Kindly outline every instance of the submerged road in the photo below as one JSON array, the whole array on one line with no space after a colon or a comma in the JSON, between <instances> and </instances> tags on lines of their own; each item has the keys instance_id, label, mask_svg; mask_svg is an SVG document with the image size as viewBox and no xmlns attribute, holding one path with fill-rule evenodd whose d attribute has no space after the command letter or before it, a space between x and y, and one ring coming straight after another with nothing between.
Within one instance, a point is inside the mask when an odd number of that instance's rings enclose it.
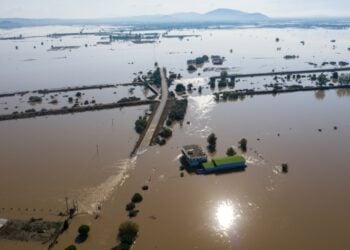
<instances>
[{"instance_id":1,"label":"submerged road","mask_svg":"<svg viewBox=\"0 0 350 250\"><path fill-rule=\"evenodd\" d=\"M284 75L303 74L323 73L329 72L344 71L350 71L350 67L345 67L341 68L337 68L319 69L302 70L298 71L291 71L269 72L261 73L241 74L231 74L227 75L227 78L239 78L252 77L269 76ZM220 77L222 76L213 76L209 78L214 80L222 78Z\"/></svg>"},{"instance_id":2,"label":"submerged road","mask_svg":"<svg viewBox=\"0 0 350 250\"><path fill-rule=\"evenodd\" d=\"M161 78L161 98L160 103L153 117L149 127L141 143L137 152L140 153L144 152L150 146L152 139L154 133L160 121L166 105L168 98L168 85L166 77L166 70L165 68L161 68L160 72Z\"/></svg>"}]
</instances>

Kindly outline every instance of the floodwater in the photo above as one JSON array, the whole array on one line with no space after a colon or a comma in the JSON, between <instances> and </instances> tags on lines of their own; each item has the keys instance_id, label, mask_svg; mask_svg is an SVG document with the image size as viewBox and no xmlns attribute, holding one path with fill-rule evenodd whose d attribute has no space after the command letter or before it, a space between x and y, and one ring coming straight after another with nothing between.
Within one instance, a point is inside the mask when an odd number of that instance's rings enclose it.
<instances>
[{"instance_id":1,"label":"floodwater","mask_svg":"<svg viewBox=\"0 0 350 250\"><path fill-rule=\"evenodd\" d=\"M61 116L45 117L0 123L1 144L0 185L0 218L20 218L41 217L51 219L59 219L56 215L65 209L65 197L78 200L80 215L73 221L69 230L61 236L55 249L63 249L74 242L78 226L83 223L91 224L91 233L86 242L78 245L78 249L110 249L117 244L116 236L119 224L128 219L125 206L135 192L142 192L144 199L137 207L140 211L135 220L140 226L140 234L133 249L349 249L348 226L350 221L347 215L350 208L348 175L350 127L348 111L350 96L349 90L337 90L248 97L242 100L216 103L209 90L201 96L190 94L187 114L184 122L173 126L173 137L163 147L155 146L134 158L128 158L138 136L133 130L134 121L146 111L146 106ZM32 58L32 43L25 49L26 40L20 41L19 50L14 49L13 42L0 41L0 51L5 52L11 60L0 59L2 65L7 65L8 72L0 72L2 79L0 86L3 91L22 90L64 86L68 83L95 83L125 82L133 77L132 73L152 68L154 61L149 55L156 55L159 64L192 79L197 76L185 71L187 58L204 54L220 54L227 58L224 66L235 67L234 72L259 72L286 69L302 69L314 67L303 62L346 61L349 35L347 30L241 29L229 30L189 31L202 34L201 38L177 39L163 39L156 45L134 45L125 42L61 52L48 52L42 48L40 59L28 63L28 68L22 66L22 60L12 54L27 51ZM181 145L198 143L205 149L206 137L214 131L218 138L216 157L224 155L228 147L233 146L237 152L241 153L237 146L239 140L244 137L248 139L247 170L240 172L203 176L186 173L181 179L179 157ZM0 248L13 249L45 249L45 247L0 241ZM58 62L51 58L55 54L69 54L66 63ZM44 63L51 74L31 74L27 72L37 72ZM301 58L294 60L283 60L284 54L298 54ZM288 162L289 172L282 175L280 165ZM100 218L93 219L99 205L103 206ZM98 62L104 62L93 71L86 69ZM141 187L146 184L151 188L147 191L141 191ZM61 74L68 68L76 73ZM117 57L119 53L129 54L125 58ZM331 39L337 39L335 50ZM278 44L274 41L277 36L282 40ZM207 77L214 72L201 72ZM131 57L135 64L127 64ZM76 64L83 57L84 64ZM305 46L300 45L300 40L305 40ZM198 79L199 84L204 84L204 79ZM281 52L275 49L281 45Z\"/></svg>"}]
</instances>

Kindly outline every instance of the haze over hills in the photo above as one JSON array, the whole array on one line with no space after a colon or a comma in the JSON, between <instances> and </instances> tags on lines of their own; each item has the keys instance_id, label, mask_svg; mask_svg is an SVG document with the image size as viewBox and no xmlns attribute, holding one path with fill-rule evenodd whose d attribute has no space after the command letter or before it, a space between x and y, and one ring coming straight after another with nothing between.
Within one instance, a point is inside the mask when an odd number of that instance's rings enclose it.
<instances>
[{"instance_id":1,"label":"haze over hills","mask_svg":"<svg viewBox=\"0 0 350 250\"><path fill-rule=\"evenodd\" d=\"M218 24L237 23L249 23L269 20L269 17L260 13L248 13L236 10L220 8L222 9L217 9L204 14L195 13L195 12L178 13L167 15L149 15L128 17L93 19L35 19L13 18L0 18L0 28L11 28L27 26L57 25L84 24L104 24L108 25L129 24L149 24L172 23L176 24L185 23L214 23Z\"/></svg>"}]
</instances>

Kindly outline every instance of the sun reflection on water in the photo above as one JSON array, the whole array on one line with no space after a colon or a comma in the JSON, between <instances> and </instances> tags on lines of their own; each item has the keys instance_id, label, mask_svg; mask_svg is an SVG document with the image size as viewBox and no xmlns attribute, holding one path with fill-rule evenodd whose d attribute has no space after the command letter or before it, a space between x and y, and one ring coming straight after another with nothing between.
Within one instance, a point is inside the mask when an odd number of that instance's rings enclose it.
<instances>
[{"instance_id":1,"label":"sun reflection on water","mask_svg":"<svg viewBox=\"0 0 350 250\"><path fill-rule=\"evenodd\" d=\"M221 201L218 205L216 209L215 217L217 224L217 229L220 231L226 232L229 230L234 229L237 223L237 220L240 216L239 210L236 207L234 203L230 200L224 200L226 201Z\"/></svg>"}]
</instances>

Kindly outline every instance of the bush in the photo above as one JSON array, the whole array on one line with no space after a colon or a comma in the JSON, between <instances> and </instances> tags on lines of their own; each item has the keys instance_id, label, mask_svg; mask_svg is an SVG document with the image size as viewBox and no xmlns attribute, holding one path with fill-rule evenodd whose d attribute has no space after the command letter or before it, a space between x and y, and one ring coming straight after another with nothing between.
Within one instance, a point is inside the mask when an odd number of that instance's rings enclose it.
<instances>
[{"instance_id":1,"label":"bush","mask_svg":"<svg viewBox=\"0 0 350 250\"><path fill-rule=\"evenodd\" d=\"M139 230L139 226L135 223L131 221L126 221L120 225L119 230L118 237L122 244L125 244L132 245L136 238L138 234Z\"/></svg>"},{"instance_id":2,"label":"bush","mask_svg":"<svg viewBox=\"0 0 350 250\"><path fill-rule=\"evenodd\" d=\"M133 197L132 198L132 202L135 203L140 203L143 199L142 195L138 193L135 193Z\"/></svg>"},{"instance_id":3,"label":"bush","mask_svg":"<svg viewBox=\"0 0 350 250\"><path fill-rule=\"evenodd\" d=\"M176 100L175 104L171 109L169 114L168 119L172 121L180 121L184 119L187 108L188 103L187 99L182 99L184 100Z\"/></svg>"},{"instance_id":4,"label":"bush","mask_svg":"<svg viewBox=\"0 0 350 250\"><path fill-rule=\"evenodd\" d=\"M131 202L127 204L126 207L126 211L130 211L134 209L135 208L135 204L132 202Z\"/></svg>"},{"instance_id":5,"label":"bush","mask_svg":"<svg viewBox=\"0 0 350 250\"><path fill-rule=\"evenodd\" d=\"M77 249L75 245L71 245L67 247L66 246L65 250L76 250Z\"/></svg>"},{"instance_id":6,"label":"bush","mask_svg":"<svg viewBox=\"0 0 350 250\"><path fill-rule=\"evenodd\" d=\"M34 103L41 103L42 102L42 98L38 96L30 96L29 98L29 102Z\"/></svg>"},{"instance_id":7,"label":"bush","mask_svg":"<svg viewBox=\"0 0 350 250\"><path fill-rule=\"evenodd\" d=\"M116 249L117 250L130 250L131 249L131 245L125 243L121 243Z\"/></svg>"},{"instance_id":8,"label":"bush","mask_svg":"<svg viewBox=\"0 0 350 250\"><path fill-rule=\"evenodd\" d=\"M139 119L135 121L135 128L136 132L140 134L146 129L148 122L147 123L147 118L145 117L139 117Z\"/></svg>"},{"instance_id":9,"label":"bush","mask_svg":"<svg viewBox=\"0 0 350 250\"><path fill-rule=\"evenodd\" d=\"M87 225L81 225L78 230L79 235L87 237L90 230L90 227Z\"/></svg>"},{"instance_id":10,"label":"bush","mask_svg":"<svg viewBox=\"0 0 350 250\"><path fill-rule=\"evenodd\" d=\"M139 210L131 210L130 212L129 210L128 216L131 218L136 217L139 212Z\"/></svg>"},{"instance_id":11,"label":"bush","mask_svg":"<svg viewBox=\"0 0 350 250\"><path fill-rule=\"evenodd\" d=\"M231 147L227 149L226 155L228 156L232 156L236 155L236 154L235 150Z\"/></svg>"},{"instance_id":12,"label":"bush","mask_svg":"<svg viewBox=\"0 0 350 250\"><path fill-rule=\"evenodd\" d=\"M160 136L164 138L170 138L172 135L172 130L170 128L164 127L163 127L160 132L159 135Z\"/></svg>"},{"instance_id":13,"label":"bush","mask_svg":"<svg viewBox=\"0 0 350 250\"><path fill-rule=\"evenodd\" d=\"M197 70L197 68L193 65L189 65L187 69L189 72L193 72Z\"/></svg>"}]
</instances>

